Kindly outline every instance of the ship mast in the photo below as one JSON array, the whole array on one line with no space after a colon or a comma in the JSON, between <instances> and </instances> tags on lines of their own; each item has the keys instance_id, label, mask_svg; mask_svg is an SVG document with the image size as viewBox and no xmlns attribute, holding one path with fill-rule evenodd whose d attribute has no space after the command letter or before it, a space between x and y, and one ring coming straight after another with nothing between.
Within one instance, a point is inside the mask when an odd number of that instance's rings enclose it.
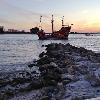
<instances>
[{"instance_id":1,"label":"ship mast","mask_svg":"<svg viewBox=\"0 0 100 100\"><path fill-rule=\"evenodd\" d=\"M64 25L64 15L62 18L62 28Z\"/></svg>"},{"instance_id":2,"label":"ship mast","mask_svg":"<svg viewBox=\"0 0 100 100\"><path fill-rule=\"evenodd\" d=\"M52 27L52 34L54 31L54 27L53 22L54 24L53 16L52 14L52 21L51 19Z\"/></svg>"},{"instance_id":3,"label":"ship mast","mask_svg":"<svg viewBox=\"0 0 100 100\"><path fill-rule=\"evenodd\" d=\"M42 30L42 25L41 24L42 20L42 16L40 16L40 26L39 26Z\"/></svg>"}]
</instances>

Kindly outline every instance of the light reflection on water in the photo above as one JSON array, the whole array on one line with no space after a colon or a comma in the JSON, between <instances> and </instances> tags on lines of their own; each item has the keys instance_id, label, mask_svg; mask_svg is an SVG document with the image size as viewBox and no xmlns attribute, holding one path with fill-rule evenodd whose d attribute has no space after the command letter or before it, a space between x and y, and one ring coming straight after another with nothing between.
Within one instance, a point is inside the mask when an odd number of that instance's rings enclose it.
<instances>
[{"instance_id":1,"label":"light reflection on water","mask_svg":"<svg viewBox=\"0 0 100 100\"><path fill-rule=\"evenodd\" d=\"M51 43L65 43L63 44L69 43L76 46L81 47L86 47L84 48L92 50L96 52L100 52L100 35L89 36L85 36L83 33L82 35L76 34L77 35L70 34L69 39L67 40L38 40L38 39L37 35L25 34L17 35L19 34L8 34L10 35L4 34L6 35L0 35L0 70L3 71L4 71L21 70L25 68L26 64L27 63L33 61L33 59L38 59L39 52L40 53L46 48L44 48L40 46L45 45Z\"/></svg>"}]
</instances>

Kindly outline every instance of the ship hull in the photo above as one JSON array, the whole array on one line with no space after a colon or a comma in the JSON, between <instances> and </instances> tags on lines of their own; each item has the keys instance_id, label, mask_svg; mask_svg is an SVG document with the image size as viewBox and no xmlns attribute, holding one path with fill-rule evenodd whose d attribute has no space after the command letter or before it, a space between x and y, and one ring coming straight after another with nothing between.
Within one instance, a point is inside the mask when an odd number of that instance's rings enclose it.
<instances>
[{"instance_id":1,"label":"ship hull","mask_svg":"<svg viewBox=\"0 0 100 100\"><path fill-rule=\"evenodd\" d=\"M49 38L45 37L47 38L39 38L39 40L68 40L68 37L64 38L60 38L48 37Z\"/></svg>"},{"instance_id":2,"label":"ship hull","mask_svg":"<svg viewBox=\"0 0 100 100\"><path fill-rule=\"evenodd\" d=\"M58 31L56 31L52 33L46 33L42 30L39 31L37 35L38 35L39 39L44 40L50 39L59 40L68 40L68 37L70 32L71 26L67 26L69 27L63 27Z\"/></svg>"},{"instance_id":3,"label":"ship hull","mask_svg":"<svg viewBox=\"0 0 100 100\"><path fill-rule=\"evenodd\" d=\"M70 34L67 34L67 36L62 37L60 36L61 37L55 36L53 36L49 34L50 35L40 36L38 34L39 39L42 40L68 40L68 36Z\"/></svg>"}]
</instances>

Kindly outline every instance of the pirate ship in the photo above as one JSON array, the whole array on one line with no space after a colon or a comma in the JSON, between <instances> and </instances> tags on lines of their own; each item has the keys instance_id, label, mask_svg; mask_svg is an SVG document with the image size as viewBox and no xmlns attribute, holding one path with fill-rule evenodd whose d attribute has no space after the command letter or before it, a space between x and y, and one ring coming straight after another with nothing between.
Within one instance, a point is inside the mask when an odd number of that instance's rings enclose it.
<instances>
[{"instance_id":1,"label":"pirate ship","mask_svg":"<svg viewBox=\"0 0 100 100\"><path fill-rule=\"evenodd\" d=\"M38 31L37 36L38 34L39 39L43 40L48 39L66 39L67 40L68 39L68 35L69 35L71 29L71 25L72 25L74 24L68 25L64 25L64 17L63 15L62 22L62 26L60 30L58 31L54 31L54 23L53 14L52 16L52 21L51 19L52 29L52 33L45 33L43 29L42 28ZM41 24L41 20L42 16L40 16L40 22Z\"/></svg>"}]
</instances>

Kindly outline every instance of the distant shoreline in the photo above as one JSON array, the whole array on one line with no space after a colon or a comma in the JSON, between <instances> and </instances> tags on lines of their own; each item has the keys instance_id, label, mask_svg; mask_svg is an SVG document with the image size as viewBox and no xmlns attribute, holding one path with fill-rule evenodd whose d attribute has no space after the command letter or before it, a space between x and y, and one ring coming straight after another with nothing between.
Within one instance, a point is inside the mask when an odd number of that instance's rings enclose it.
<instances>
[{"instance_id":1,"label":"distant shoreline","mask_svg":"<svg viewBox=\"0 0 100 100\"><path fill-rule=\"evenodd\" d=\"M4 33L0 33L0 35L7 34L34 34L30 32L2 32ZM69 33L72 34L100 34L100 33Z\"/></svg>"},{"instance_id":2,"label":"distant shoreline","mask_svg":"<svg viewBox=\"0 0 100 100\"><path fill-rule=\"evenodd\" d=\"M2 32L4 33L0 33L0 35L7 34L33 34L29 32Z\"/></svg>"}]
</instances>

